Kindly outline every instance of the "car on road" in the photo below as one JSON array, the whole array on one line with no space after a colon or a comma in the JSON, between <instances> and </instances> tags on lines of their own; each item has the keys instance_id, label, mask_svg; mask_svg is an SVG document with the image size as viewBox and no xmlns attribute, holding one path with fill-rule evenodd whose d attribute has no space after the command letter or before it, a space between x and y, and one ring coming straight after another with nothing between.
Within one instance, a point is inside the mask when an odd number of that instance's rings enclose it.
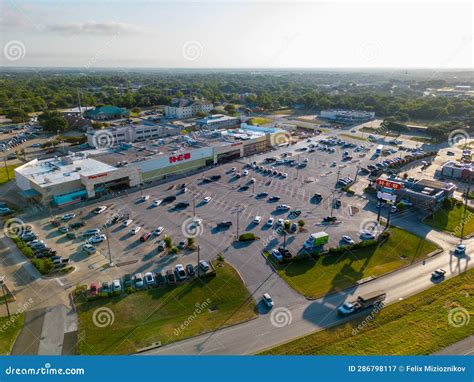
<instances>
[{"instance_id":1,"label":"car on road","mask_svg":"<svg viewBox=\"0 0 474 382\"><path fill-rule=\"evenodd\" d=\"M93 213L97 215L103 213L106 209L107 211L107 206L99 206L92 210Z\"/></svg>"},{"instance_id":2,"label":"car on road","mask_svg":"<svg viewBox=\"0 0 474 382\"><path fill-rule=\"evenodd\" d=\"M157 236L158 236L164 231L164 227L160 226L156 228L153 232L154 235Z\"/></svg>"},{"instance_id":3,"label":"car on road","mask_svg":"<svg viewBox=\"0 0 474 382\"><path fill-rule=\"evenodd\" d=\"M466 246L463 244L459 244L455 246L454 252L457 254L464 254L466 251Z\"/></svg>"},{"instance_id":4,"label":"car on road","mask_svg":"<svg viewBox=\"0 0 474 382\"><path fill-rule=\"evenodd\" d=\"M355 243L351 236L347 235L343 235L342 237L342 241L343 241L348 244L353 245Z\"/></svg>"},{"instance_id":5,"label":"car on road","mask_svg":"<svg viewBox=\"0 0 474 382\"><path fill-rule=\"evenodd\" d=\"M178 279L181 281L186 279L187 277L187 275L185 269L182 264L177 264L175 267L175 271Z\"/></svg>"},{"instance_id":6,"label":"car on road","mask_svg":"<svg viewBox=\"0 0 474 382\"><path fill-rule=\"evenodd\" d=\"M125 220L122 224L124 227L128 227L129 225L133 223L133 219L129 219Z\"/></svg>"},{"instance_id":7,"label":"car on road","mask_svg":"<svg viewBox=\"0 0 474 382\"><path fill-rule=\"evenodd\" d=\"M116 279L112 281L112 291L115 292L120 292L122 290L122 286L120 280L118 279Z\"/></svg>"},{"instance_id":8,"label":"car on road","mask_svg":"<svg viewBox=\"0 0 474 382\"><path fill-rule=\"evenodd\" d=\"M157 207L157 206L161 205L162 201L163 200L154 200L152 204L153 207Z\"/></svg>"},{"instance_id":9,"label":"car on road","mask_svg":"<svg viewBox=\"0 0 474 382\"><path fill-rule=\"evenodd\" d=\"M148 232L144 233L140 238L140 241L142 242L146 242L152 235L152 232Z\"/></svg>"},{"instance_id":10,"label":"car on road","mask_svg":"<svg viewBox=\"0 0 474 382\"><path fill-rule=\"evenodd\" d=\"M274 222L274 218L272 217L271 217L267 220L266 225L269 226L273 226Z\"/></svg>"},{"instance_id":11,"label":"car on road","mask_svg":"<svg viewBox=\"0 0 474 382\"><path fill-rule=\"evenodd\" d=\"M440 268L436 270L431 274L431 276L433 279L437 279L441 278L445 276L446 272L444 269Z\"/></svg>"},{"instance_id":12,"label":"car on road","mask_svg":"<svg viewBox=\"0 0 474 382\"><path fill-rule=\"evenodd\" d=\"M151 286L149 285L153 285L155 282L154 276L153 276L152 272L146 272L144 276L145 284Z\"/></svg>"},{"instance_id":13,"label":"car on road","mask_svg":"<svg viewBox=\"0 0 474 382\"><path fill-rule=\"evenodd\" d=\"M65 221L67 221L72 219L77 215L70 213L72 214L66 214L62 215L61 219Z\"/></svg>"},{"instance_id":14,"label":"car on road","mask_svg":"<svg viewBox=\"0 0 474 382\"><path fill-rule=\"evenodd\" d=\"M268 293L264 293L266 294L263 294L262 299L266 306L271 309L274 305L274 303L271 297Z\"/></svg>"},{"instance_id":15,"label":"car on road","mask_svg":"<svg viewBox=\"0 0 474 382\"><path fill-rule=\"evenodd\" d=\"M230 221L223 221L218 223L217 222L217 227L222 228L227 228L231 226L232 226L232 222Z\"/></svg>"},{"instance_id":16,"label":"car on road","mask_svg":"<svg viewBox=\"0 0 474 382\"><path fill-rule=\"evenodd\" d=\"M186 270L187 274L191 277L193 277L195 274L194 266L191 264L187 264L186 266Z\"/></svg>"},{"instance_id":17,"label":"car on road","mask_svg":"<svg viewBox=\"0 0 474 382\"><path fill-rule=\"evenodd\" d=\"M137 234L141 229L141 226L135 226L135 228L134 226L130 232L133 235Z\"/></svg>"},{"instance_id":18,"label":"car on road","mask_svg":"<svg viewBox=\"0 0 474 382\"><path fill-rule=\"evenodd\" d=\"M210 202L212 198L213 197L208 196L203 199L203 203L207 203L206 204Z\"/></svg>"},{"instance_id":19,"label":"car on road","mask_svg":"<svg viewBox=\"0 0 474 382\"><path fill-rule=\"evenodd\" d=\"M96 248L91 244L87 243L82 245L82 248L86 253L91 254L95 253L96 252Z\"/></svg>"},{"instance_id":20,"label":"car on road","mask_svg":"<svg viewBox=\"0 0 474 382\"><path fill-rule=\"evenodd\" d=\"M262 217L258 215L256 216L255 217L253 221L254 224L259 224L261 222L262 218Z\"/></svg>"},{"instance_id":21,"label":"car on road","mask_svg":"<svg viewBox=\"0 0 474 382\"><path fill-rule=\"evenodd\" d=\"M198 265L201 270L205 272L207 272L210 268L210 267L209 263L205 260L200 260Z\"/></svg>"},{"instance_id":22,"label":"car on road","mask_svg":"<svg viewBox=\"0 0 474 382\"><path fill-rule=\"evenodd\" d=\"M141 273L136 273L134 276L134 282L136 287L139 288L143 287L144 285L143 277Z\"/></svg>"},{"instance_id":23,"label":"car on road","mask_svg":"<svg viewBox=\"0 0 474 382\"><path fill-rule=\"evenodd\" d=\"M97 244L107 240L107 238L105 234L98 234L100 235L95 235L91 237L87 240L87 243L92 244Z\"/></svg>"}]
</instances>

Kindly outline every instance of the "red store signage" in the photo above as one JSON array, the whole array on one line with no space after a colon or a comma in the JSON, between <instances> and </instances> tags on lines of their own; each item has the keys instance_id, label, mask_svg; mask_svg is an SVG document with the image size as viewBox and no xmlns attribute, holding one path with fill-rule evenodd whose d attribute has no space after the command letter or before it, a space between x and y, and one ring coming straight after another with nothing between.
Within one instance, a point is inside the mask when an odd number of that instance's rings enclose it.
<instances>
[{"instance_id":1,"label":"red store signage","mask_svg":"<svg viewBox=\"0 0 474 382\"><path fill-rule=\"evenodd\" d=\"M379 185L386 188L390 188L396 190L397 190L401 189L401 185L402 184L383 179L377 179L376 182Z\"/></svg>"},{"instance_id":2,"label":"red store signage","mask_svg":"<svg viewBox=\"0 0 474 382\"><path fill-rule=\"evenodd\" d=\"M179 162L185 160L187 160L191 158L191 153L184 153L186 154L182 154L174 156L170 156L169 159L169 163L174 163Z\"/></svg>"},{"instance_id":3,"label":"red store signage","mask_svg":"<svg viewBox=\"0 0 474 382\"><path fill-rule=\"evenodd\" d=\"M109 174L105 173L101 173L103 174L100 174L88 176L88 179L94 179L98 178L105 177Z\"/></svg>"}]
</instances>

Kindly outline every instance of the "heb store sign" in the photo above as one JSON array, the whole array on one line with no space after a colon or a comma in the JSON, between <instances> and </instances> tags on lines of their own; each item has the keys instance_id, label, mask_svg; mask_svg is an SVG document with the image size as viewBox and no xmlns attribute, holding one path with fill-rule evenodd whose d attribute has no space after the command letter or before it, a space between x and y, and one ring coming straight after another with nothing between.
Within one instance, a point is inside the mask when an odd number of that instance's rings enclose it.
<instances>
[{"instance_id":1,"label":"heb store sign","mask_svg":"<svg viewBox=\"0 0 474 382\"><path fill-rule=\"evenodd\" d=\"M105 177L109 174L107 173L103 173L99 174L93 175L88 176L88 180L89 178L90 180L100 178Z\"/></svg>"},{"instance_id":2,"label":"heb store sign","mask_svg":"<svg viewBox=\"0 0 474 382\"><path fill-rule=\"evenodd\" d=\"M402 185L399 183L383 179L377 179L376 182L379 185L383 187L392 189L397 190L401 189Z\"/></svg>"},{"instance_id":3,"label":"heb store sign","mask_svg":"<svg viewBox=\"0 0 474 382\"><path fill-rule=\"evenodd\" d=\"M171 156L169 158L169 163L173 163L180 162L185 160L189 160L191 157L191 153L185 153L183 154Z\"/></svg>"}]
</instances>

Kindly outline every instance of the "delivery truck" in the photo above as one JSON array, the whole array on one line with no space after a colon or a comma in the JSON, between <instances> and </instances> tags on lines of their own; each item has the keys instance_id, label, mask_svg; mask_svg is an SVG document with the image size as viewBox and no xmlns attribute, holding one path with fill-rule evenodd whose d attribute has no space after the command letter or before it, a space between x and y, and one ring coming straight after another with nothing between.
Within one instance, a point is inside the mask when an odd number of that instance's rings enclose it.
<instances>
[{"instance_id":1,"label":"delivery truck","mask_svg":"<svg viewBox=\"0 0 474 382\"><path fill-rule=\"evenodd\" d=\"M329 236L326 232L322 231L320 232L312 233L309 237L304 244L304 248L307 249L318 247L320 247L327 243L328 243L329 237Z\"/></svg>"},{"instance_id":2,"label":"delivery truck","mask_svg":"<svg viewBox=\"0 0 474 382\"><path fill-rule=\"evenodd\" d=\"M386 297L386 293L384 291L378 290L373 292L368 293L358 296L356 300L351 302L347 302L340 306L338 309L339 314L346 316L367 308L383 303Z\"/></svg>"}]
</instances>

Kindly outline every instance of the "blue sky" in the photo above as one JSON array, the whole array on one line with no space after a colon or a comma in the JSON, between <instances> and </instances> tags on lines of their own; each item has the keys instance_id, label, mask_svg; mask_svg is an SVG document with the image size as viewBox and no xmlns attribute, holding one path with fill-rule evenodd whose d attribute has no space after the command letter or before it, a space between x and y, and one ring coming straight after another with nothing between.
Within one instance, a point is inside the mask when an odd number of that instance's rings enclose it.
<instances>
[{"instance_id":1,"label":"blue sky","mask_svg":"<svg viewBox=\"0 0 474 382\"><path fill-rule=\"evenodd\" d=\"M2 54L0 64L4 66L139 67L221 68L258 67L342 68L347 67L417 67L446 68L473 67L473 11L471 2L408 0L396 1L275 1L183 1L179 2L157 1L42 1L0 0Z\"/></svg>"}]
</instances>

